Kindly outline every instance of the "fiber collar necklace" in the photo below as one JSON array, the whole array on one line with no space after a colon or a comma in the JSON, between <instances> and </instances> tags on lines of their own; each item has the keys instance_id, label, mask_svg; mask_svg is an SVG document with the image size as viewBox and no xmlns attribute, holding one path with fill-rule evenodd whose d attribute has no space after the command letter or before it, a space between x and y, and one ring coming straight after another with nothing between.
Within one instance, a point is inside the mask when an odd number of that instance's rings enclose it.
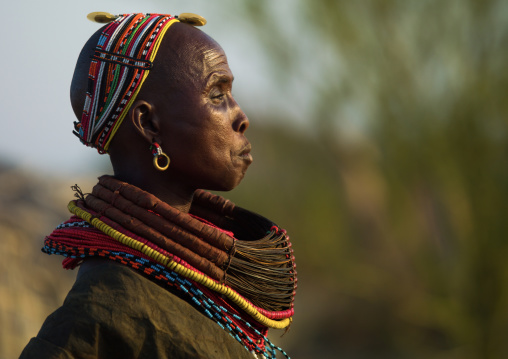
<instances>
[{"instance_id":1,"label":"fiber collar necklace","mask_svg":"<svg viewBox=\"0 0 508 359\"><path fill-rule=\"evenodd\" d=\"M126 249L130 253L153 261L224 298L231 304L263 326L280 329L289 327L294 310L294 297L297 284L295 259L287 233L267 219L244 209L221 197L202 190L196 192L189 214L183 213L145 191L109 176L101 176L92 193L85 196L76 185L78 199L69 203L68 208L74 215L94 226L91 230L98 232L109 241L105 246L109 249ZM73 239L82 237L83 229L75 228L72 223L56 229L45 241L56 241L61 246L68 248L74 244ZM72 267L78 265L86 254L79 256L68 254L63 266ZM57 253L51 250L44 250L53 253ZM77 224L76 219L70 221Z\"/></svg>"}]
</instances>

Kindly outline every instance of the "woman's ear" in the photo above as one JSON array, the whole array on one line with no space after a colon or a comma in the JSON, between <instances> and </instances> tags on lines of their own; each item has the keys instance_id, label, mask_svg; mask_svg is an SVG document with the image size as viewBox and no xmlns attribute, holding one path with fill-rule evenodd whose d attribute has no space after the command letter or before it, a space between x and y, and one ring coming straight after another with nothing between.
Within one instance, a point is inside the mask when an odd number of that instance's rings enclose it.
<instances>
[{"instance_id":1,"label":"woman's ear","mask_svg":"<svg viewBox=\"0 0 508 359\"><path fill-rule=\"evenodd\" d=\"M151 143L159 137L159 133L160 129L159 122L155 113L155 109L153 105L143 100L136 100L132 105L127 115L127 120L131 121L131 122L138 133L149 143Z\"/></svg>"}]
</instances>

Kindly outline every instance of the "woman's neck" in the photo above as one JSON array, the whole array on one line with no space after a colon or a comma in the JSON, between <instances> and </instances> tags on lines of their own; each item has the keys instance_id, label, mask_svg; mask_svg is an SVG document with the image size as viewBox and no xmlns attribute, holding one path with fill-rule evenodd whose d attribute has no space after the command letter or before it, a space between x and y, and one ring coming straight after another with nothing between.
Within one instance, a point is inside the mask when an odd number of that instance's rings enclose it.
<instances>
[{"instance_id":1,"label":"woman's neck","mask_svg":"<svg viewBox=\"0 0 508 359\"><path fill-rule=\"evenodd\" d=\"M122 181L126 182L154 195L166 203L184 213L188 213L190 209L192 202L195 190L193 189L186 188L171 181L155 181L153 177L141 175L142 171L138 172L141 174L133 173L124 173L115 171L114 177Z\"/></svg>"}]
</instances>

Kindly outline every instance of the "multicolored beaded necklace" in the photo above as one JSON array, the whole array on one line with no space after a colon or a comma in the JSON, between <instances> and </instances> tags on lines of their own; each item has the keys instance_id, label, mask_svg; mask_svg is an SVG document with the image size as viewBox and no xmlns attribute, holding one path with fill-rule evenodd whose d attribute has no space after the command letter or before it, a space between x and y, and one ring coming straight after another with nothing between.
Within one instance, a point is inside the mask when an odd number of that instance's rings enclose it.
<instances>
[{"instance_id":1,"label":"multicolored beaded necklace","mask_svg":"<svg viewBox=\"0 0 508 359\"><path fill-rule=\"evenodd\" d=\"M128 266L169 290L179 292L190 303L217 323L249 351L267 358L276 358L276 350L288 357L283 350L275 346L266 338L268 328L287 328L294 313L293 302L296 287L296 267L288 235L267 219L235 206L225 199L205 192L198 194L194 211L204 217L204 220L195 215L176 213L178 219L166 222L167 228L173 234L183 230L185 236L197 234L197 239L222 247L228 239L233 239L233 246L227 251L229 259L221 266L213 263L200 269L188 263L206 263L201 255L207 255L209 248L181 242L195 249L189 253L181 251L183 258L172 253L178 234L168 238L164 236L156 240L149 227L142 227L145 224L157 226L152 218L164 219L173 218L173 214L166 213L167 205L148 193L108 176L102 177L92 193L85 198L80 191L77 201L70 201L69 208L75 215L58 227L46 238L43 251L49 254L58 254L67 257L63 262L65 268L77 267L85 257L101 256ZM120 210L126 204L135 210L137 205L144 207L149 215L143 217L143 221ZM109 197L103 193L106 186L113 189L111 200L98 211L92 209L88 205L96 206L99 196ZM132 228L147 234L147 239L121 225L136 220ZM268 293L264 299L257 298L257 294L262 291ZM251 236L249 240L236 239L230 231L233 229L239 239ZM262 239L258 241L251 240L263 232ZM118 221L112 221L112 213L116 213ZM163 237L170 240L154 243ZM247 249L248 242L252 242L252 249ZM234 279L231 281L227 279L230 274ZM212 278L208 273L212 273L217 279ZM128 221L123 221L122 213ZM129 199L135 199L135 202L129 202Z\"/></svg>"}]
</instances>

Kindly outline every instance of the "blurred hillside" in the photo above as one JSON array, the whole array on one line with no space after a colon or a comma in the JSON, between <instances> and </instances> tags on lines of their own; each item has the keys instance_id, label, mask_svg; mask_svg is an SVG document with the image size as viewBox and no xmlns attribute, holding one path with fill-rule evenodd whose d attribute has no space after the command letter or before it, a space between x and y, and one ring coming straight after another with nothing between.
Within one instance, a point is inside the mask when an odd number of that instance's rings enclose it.
<instances>
[{"instance_id":1,"label":"blurred hillside","mask_svg":"<svg viewBox=\"0 0 508 359\"><path fill-rule=\"evenodd\" d=\"M5 359L16 358L31 337L36 335L45 317L60 305L72 284L75 273L64 271L61 267L61 258L46 256L41 250L43 239L54 227L68 217L66 204L72 195L68 183L38 177L36 173L30 173L2 164L0 168L0 228L2 248L2 258L0 265L0 358Z\"/></svg>"}]
</instances>

